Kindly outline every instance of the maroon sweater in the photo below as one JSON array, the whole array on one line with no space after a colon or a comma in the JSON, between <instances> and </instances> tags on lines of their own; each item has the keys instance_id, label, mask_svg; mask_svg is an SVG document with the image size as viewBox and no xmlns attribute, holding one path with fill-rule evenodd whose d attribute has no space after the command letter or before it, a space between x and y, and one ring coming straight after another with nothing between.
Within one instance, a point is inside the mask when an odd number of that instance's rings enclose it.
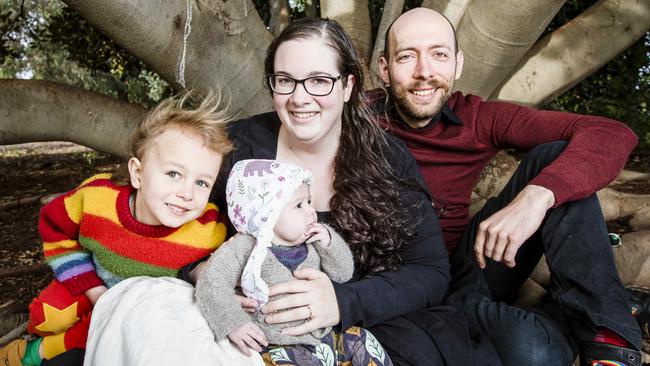
<instances>
[{"instance_id":1,"label":"maroon sweater","mask_svg":"<svg viewBox=\"0 0 650 366\"><path fill-rule=\"evenodd\" d=\"M555 193L555 207L571 200L581 199L604 187L616 177L637 142L637 137L628 127L619 122L607 118L533 109L504 102L484 101L479 97L455 92L439 116L434 117L427 127L413 129L401 121L394 107L385 105L385 94L381 89L367 93L371 103L382 118L380 123L392 133L406 142L417 162L433 198L433 202L439 217L447 247L450 253L454 251L470 218L469 211L472 191L483 169L497 152L505 148L515 148L527 150L544 143L561 140L570 142L562 154L529 183L545 187Z\"/></svg>"}]
</instances>

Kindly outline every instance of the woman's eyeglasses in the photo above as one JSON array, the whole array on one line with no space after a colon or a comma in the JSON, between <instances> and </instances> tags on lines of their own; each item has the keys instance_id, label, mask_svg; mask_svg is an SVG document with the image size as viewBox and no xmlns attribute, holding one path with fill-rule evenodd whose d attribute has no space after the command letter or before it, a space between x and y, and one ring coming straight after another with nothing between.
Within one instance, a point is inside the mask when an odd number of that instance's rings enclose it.
<instances>
[{"instance_id":1,"label":"woman's eyeglasses","mask_svg":"<svg viewBox=\"0 0 650 366\"><path fill-rule=\"evenodd\" d=\"M335 82L341 79L342 75L336 77L328 76L315 76L302 79L296 79L286 75L271 74L266 76L268 85L273 92L284 95L290 94L295 91L297 84L302 84L307 93L313 96L324 96L328 95L332 92Z\"/></svg>"}]
</instances>

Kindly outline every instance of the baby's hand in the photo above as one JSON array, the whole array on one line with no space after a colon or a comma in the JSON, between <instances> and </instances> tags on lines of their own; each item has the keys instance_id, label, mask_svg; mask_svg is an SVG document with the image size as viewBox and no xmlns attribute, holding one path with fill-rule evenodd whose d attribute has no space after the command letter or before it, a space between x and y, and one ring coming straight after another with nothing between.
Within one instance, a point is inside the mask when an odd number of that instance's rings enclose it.
<instances>
[{"instance_id":1,"label":"baby's hand","mask_svg":"<svg viewBox=\"0 0 650 366\"><path fill-rule=\"evenodd\" d=\"M263 351L261 346L267 346L268 342L264 334L260 328L252 322L248 322L233 330L227 335L231 342L237 346L244 355L250 356L249 346L259 352Z\"/></svg>"},{"instance_id":2,"label":"baby's hand","mask_svg":"<svg viewBox=\"0 0 650 366\"><path fill-rule=\"evenodd\" d=\"M236 301L238 302L243 310L248 313L255 313L257 310L258 302L254 299L253 299L243 296L235 294L234 296Z\"/></svg>"},{"instance_id":3,"label":"baby's hand","mask_svg":"<svg viewBox=\"0 0 650 366\"><path fill-rule=\"evenodd\" d=\"M314 223L308 230L308 234L309 238L305 241L308 243L313 243L319 240L322 247L326 247L330 246L331 236L329 232L326 227L318 223Z\"/></svg>"}]
</instances>

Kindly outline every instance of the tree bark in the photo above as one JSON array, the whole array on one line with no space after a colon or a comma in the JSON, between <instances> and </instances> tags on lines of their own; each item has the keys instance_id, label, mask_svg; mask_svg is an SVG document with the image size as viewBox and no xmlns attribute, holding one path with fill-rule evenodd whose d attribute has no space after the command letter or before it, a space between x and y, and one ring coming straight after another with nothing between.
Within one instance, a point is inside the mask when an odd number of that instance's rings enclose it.
<instances>
[{"instance_id":1,"label":"tree bark","mask_svg":"<svg viewBox=\"0 0 650 366\"><path fill-rule=\"evenodd\" d=\"M566 0L503 0L501 1L474 1L470 3L457 29L458 40L460 49L464 51L465 63L462 77L456 84L456 88L466 93L471 93L487 98L493 91L520 61L537 40Z\"/></svg>"},{"instance_id":2,"label":"tree bark","mask_svg":"<svg viewBox=\"0 0 650 366\"><path fill-rule=\"evenodd\" d=\"M383 84L379 76L378 63L379 57L383 54L385 42L385 34L388 28L392 23L402 12L404 5L404 0L386 0L384 6L380 23L378 30L374 48L370 64L369 63L370 74L374 87L378 87Z\"/></svg>"},{"instance_id":3,"label":"tree bark","mask_svg":"<svg viewBox=\"0 0 650 366\"><path fill-rule=\"evenodd\" d=\"M346 0L321 0L321 17L333 19L341 24L355 44L362 63L366 69L364 70L366 82L364 88L371 88L372 84L367 67L369 62L372 44L370 18L367 0L358 0L354 1Z\"/></svg>"},{"instance_id":4,"label":"tree bark","mask_svg":"<svg viewBox=\"0 0 650 366\"><path fill-rule=\"evenodd\" d=\"M233 111L240 111L246 115L270 110L272 105L268 92L261 83L264 74L263 61L267 46L270 42L270 36L250 0L212 1L201 0L189 1L150 2L131 0L104 1L100 0L66 0L67 4L74 9L99 30L152 67L155 71L176 88L197 87L214 89L229 85Z\"/></svg>"},{"instance_id":5,"label":"tree bark","mask_svg":"<svg viewBox=\"0 0 650 366\"><path fill-rule=\"evenodd\" d=\"M140 106L111 98L103 95L56 83L45 81L1 79L0 84L0 145L4 145L40 141L69 141L118 156L126 157L126 149L132 127L146 115L146 109Z\"/></svg>"},{"instance_id":6,"label":"tree bark","mask_svg":"<svg viewBox=\"0 0 650 366\"><path fill-rule=\"evenodd\" d=\"M443 14L452 24L456 30L472 0L423 0L421 6L424 7L435 10Z\"/></svg>"},{"instance_id":7,"label":"tree bark","mask_svg":"<svg viewBox=\"0 0 650 366\"><path fill-rule=\"evenodd\" d=\"M607 62L632 45L650 29L650 0L601 0L583 13L556 31L537 42L500 88L494 91L490 98L515 102L533 106L543 104L552 100L594 72Z\"/></svg>"},{"instance_id":8,"label":"tree bark","mask_svg":"<svg viewBox=\"0 0 650 366\"><path fill-rule=\"evenodd\" d=\"M290 23L290 10L288 0L270 0L270 15L269 26L271 33L275 36L279 35Z\"/></svg>"}]
</instances>

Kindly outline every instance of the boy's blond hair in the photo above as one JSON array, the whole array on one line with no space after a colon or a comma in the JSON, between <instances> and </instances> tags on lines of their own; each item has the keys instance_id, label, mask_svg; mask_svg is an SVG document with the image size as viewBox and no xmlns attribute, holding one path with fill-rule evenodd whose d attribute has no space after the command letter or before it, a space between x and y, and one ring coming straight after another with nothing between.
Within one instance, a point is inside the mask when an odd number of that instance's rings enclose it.
<instances>
[{"instance_id":1,"label":"boy's blond hair","mask_svg":"<svg viewBox=\"0 0 650 366\"><path fill-rule=\"evenodd\" d=\"M233 150L233 143L229 140L226 130L226 126L232 119L225 108L220 108L222 94L209 91L205 97L201 97L197 91L191 90L166 99L161 102L135 127L130 140L128 151L130 157L135 157L141 160L150 142L170 127L175 127L192 132L201 137L206 147L211 150L225 156Z\"/></svg>"}]
</instances>

